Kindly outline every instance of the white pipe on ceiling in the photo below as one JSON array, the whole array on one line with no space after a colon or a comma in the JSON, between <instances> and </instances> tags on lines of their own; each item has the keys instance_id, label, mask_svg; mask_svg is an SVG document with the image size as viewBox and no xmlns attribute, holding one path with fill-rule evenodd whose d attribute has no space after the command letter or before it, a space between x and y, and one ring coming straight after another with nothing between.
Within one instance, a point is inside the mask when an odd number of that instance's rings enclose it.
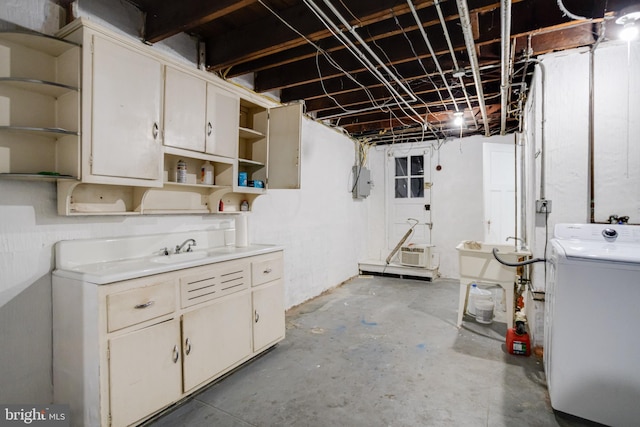
<instances>
[{"instance_id":1,"label":"white pipe on ceiling","mask_svg":"<svg viewBox=\"0 0 640 427\"><path fill-rule=\"evenodd\" d=\"M452 43L451 41L449 32L446 26L446 22L443 15L439 0L434 0L434 2L445 37L454 65L454 69L457 73L460 70ZM477 122L475 116L473 113L473 108L467 92L463 77L458 75L459 82L463 91L464 97L471 114L474 124L477 128Z\"/></svg>"},{"instance_id":2,"label":"white pipe on ceiling","mask_svg":"<svg viewBox=\"0 0 640 427\"><path fill-rule=\"evenodd\" d=\"M457 103L438 60L431 44L425 31L421 21L413 4L412 0L407 0L407 4L408 4L413 16L416 23L423 38L436 67L442 79L452 101L456 112L460 111L459 110Z\"/></svg>"},{"instance_id":3,"label":"white pipe on ceiling","mask_svg":"<svg viewBox=\"0 0 640 427\"><path fill-rule=\"evenodd\" d=\"M500 88L501 94L501 126L500 134L504 135L506 131L506 123L509 93L509 78L510 48L511 26L511 0L502 0L501 3L501 84Z\"/></svg>"},{"instance_id":4,"label":"white pipe on ceiling","mask_svg":"<svg viewBox=\"0 0 640 427\"><path fill-rule=\"evenodd\" d=\"M466 46L471 66L480 109L485 130L485 136L490 136L486 107L484 100L484 95L479 70L479 65L477 55L475 49L475 44L472 31L470 17L468 7L466 0L456 0Z\"/></svg>"},{"instance_id":5,"label":"white pipe on ceiling","mask_svg":"<svg viewBox=\"0 0 640 427\"><path fill-rule=\"evenodd\" d=\"M420 115L409 103L386 79L382 74L371 62L366 56L349 38L345 36L343 31L315 4L313 0L304 0L304 2L332 32L351 53L391 92L393 96L399 98L399 102L405 104L408 110L419 119L409 116L412 120L423 125L426 123ZM398 84L404 92L408 94L411 102L416 100L415 96L386 66L382 61L368 46L365 41L361 39L354 29L327 0L325 2L339 19L356 38L367 51L373 56L374 60L380 64Z\"/></svg>"}]
</instances>

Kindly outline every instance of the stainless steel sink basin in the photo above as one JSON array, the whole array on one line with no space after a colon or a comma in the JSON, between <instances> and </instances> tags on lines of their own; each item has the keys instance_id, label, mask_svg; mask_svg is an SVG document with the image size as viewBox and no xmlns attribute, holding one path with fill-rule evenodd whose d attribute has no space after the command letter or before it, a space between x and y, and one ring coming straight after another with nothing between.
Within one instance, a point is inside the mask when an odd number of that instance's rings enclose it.
<instances>
[{"instance_id":1,"label":"stainless steel sink basin","mask_svg":"<svg viewBox=\"0 0 640 427\"><path fill-rule=\"evenodd\" d=\"M195 260L200 259L207 257L207 252L203 251L198 251L196 252L184 252L176 254L172 254L164 256L158 256L151 258L152 262L163 264L170 264Z\"/></svg>"}]
</instances>

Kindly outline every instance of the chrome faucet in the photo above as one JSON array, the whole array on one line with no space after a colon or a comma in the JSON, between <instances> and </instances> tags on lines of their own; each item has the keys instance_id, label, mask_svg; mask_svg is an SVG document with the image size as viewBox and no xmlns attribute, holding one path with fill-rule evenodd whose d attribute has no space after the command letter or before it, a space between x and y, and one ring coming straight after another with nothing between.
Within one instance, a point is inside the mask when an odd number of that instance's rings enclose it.
<instances>
[{"instance_id":1,"label":"chrome faucet","mask_svg":"<svg viewBox=\"0 0 640 427\"><path fill-rule=\"evenodd\" d=\"M524 240L522 238L510 236L511 237L507 237L505 241L509 241L511 239L515 240L517 245L517 241L520 241L521 246L520 247L521 250L524 250L525 248Z\"/></svg>"},{"instance_id":2,"label":"chrome faucet","mask_svg":"<svg viewBox=\"0 0 640 427\"><path fill-rule=\"evenodd\" d=\"M173 253L177 254L181 252L184 247L184 246L188 244L186 251L187 252L191 252L192 250L192 246L196 246L196 241L193 239L186 239L181 245L177 245L175 248L175 252Z\"/></svg>"}]
</instances>

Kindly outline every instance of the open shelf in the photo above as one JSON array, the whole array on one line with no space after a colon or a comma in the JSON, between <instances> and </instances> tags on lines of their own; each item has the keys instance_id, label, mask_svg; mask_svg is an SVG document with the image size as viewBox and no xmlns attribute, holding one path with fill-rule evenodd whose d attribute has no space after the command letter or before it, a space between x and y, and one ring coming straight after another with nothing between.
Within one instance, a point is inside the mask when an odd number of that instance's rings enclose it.
<instances>
[{"instance_id":1,"label":"open shelf","mask_svg":"<svg viewBox=\"0 0 640 427\"><path fill-rule=\"evenodd\" d=\"M252 166L259 167L264 167L266 163L257 161L246 159L238 159L239 164L250 167Z\"/></svg>"},{"instance_id":2,"label":"open shelf","mask_svg":"<svg viewBox=\"0 0 640 427\"><path fill-rule=\"evenodd\" d=\"M42 173L0 173L0 178L3 179L32 180L30 181L46 181L69 180L78 180L78 177L67 175L56 174Z\"/></svg>"},{"instance_id":3,"label":"open shelf","mask_svg":"<svg viewBox=\"0 0 640 427\"><path fill-rule=\"evenodd\" d=\"M249 140L260 139L265 137L264 133L253 129L247 128L241 126L239 129L239 137L245 139Z\"/></svg>"},{"instance_id":4,"label":"open shelf","mask_svg":"<svg viewBox=\"0 0 640 427\"><path fill-rule=\"evenodd\" d=\"M81 49L79 45L48 36L34 33L0 32L0 87L0 99L6 99L6 104L0 110L0 173L13 179L44 180L76 180L80 175L80 63ZM50 175L42 176L41 171L48 171Z\"/></svg>"},{"instance_id":5,"label":"open shelf","mask_svg":"<svg viewBox=\"0 0 640 427\"><path fill-rule=\"evenodd\" d=\"M56 98L70 92L79 92L78 88L64 84L48 81L34 79L13 77L0 77L0 84L31 92L35 92L44 95Z\"/></svg>"},{"instance_id":6,"label":"open shelf","mask_svg":"<svg viewBox=\"0 0 640 427\"><path fill-rule=\"evenodd\" d=\"M25 126L0 126L0 132L15 132L32 134L45 137L55 135L71 135L78 136L80 132L59 128L44 128Z\"/></svg>"},{"instance_id":7,"label":"open shelf","mask_svg":"<svg viewBox=\"0 0 640 427\"><path fill-rule=\"evenodd\" d=\"M75 47L80 47L77 44L50 36L38 33L18 32L0 32L0 39L8 42L24 46L34 50L39 51L53 57L59 56L71 49Z\"/></svg>"}]
</instances>

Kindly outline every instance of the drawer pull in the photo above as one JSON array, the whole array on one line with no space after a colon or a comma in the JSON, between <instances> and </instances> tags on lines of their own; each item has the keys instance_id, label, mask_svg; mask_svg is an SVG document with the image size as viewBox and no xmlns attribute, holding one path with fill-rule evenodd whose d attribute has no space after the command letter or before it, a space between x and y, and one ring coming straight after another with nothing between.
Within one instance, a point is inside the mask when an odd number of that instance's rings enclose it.
<instances>
[{"instance_id":1,"label":"drawer pull","mask_svg":"<svg viewBox=\"0 0 640 427\"><path fill-rule=\"evenodd\" d=\"M177 363L177 362L179 358L179 354L178 347L179 346L175 345L173 351L173 359L172 357L173 363Z\"/></svg>"},{"instance_id":2,"label":"drawer pull","mask_svg":"<svg viewBox=\"0 0 640 427\"><path fill-rule=\"evenodd\" d=\"M254 310L254 317L255 323L258 323L260 315L259 317L259 315L257 311L258 310Z\"/></svg>"},{"instance_id":3,"label":"drawer pull","mask_svg":"<svg viewBox=\"0 0 640 427\"><path fill-rule=\"evenodd\" d=\"M207 136L210 136L212 133L212 124L213 123L209 122L207 124Z\"/></svg>"},{"instance_id":4,"label":"drawer pull","mask_svg":"<svg viewBox=\"0 0 640 427\"><path fill-rule=\"evenodd\" d=\"M272 271L271 267L267 267L263 272L264 274L268 274L272 272Z\"/></svg>"},{"instance_id":5,"label":"drawer pull","mask_svg":"<svg viewBox=\"0 0 640 427\"><path fill-rule=\"evenodd\" d=\"M134 306L135 309L143 309L147 308L151 306L156 302L152 300L149 301L143 304L139 304Z\"/></svg>"},{"instance_id":6,"label":"drawer pull","mask_svg":"<svg viewBox=\"0 0 640 427\"><path fill-rule=\"evenodd\" d=\"M188 355L190 354L191 350L191 343L189 338L187 338L185 342L185 354Z\"/></svg>"}]
</instances>

